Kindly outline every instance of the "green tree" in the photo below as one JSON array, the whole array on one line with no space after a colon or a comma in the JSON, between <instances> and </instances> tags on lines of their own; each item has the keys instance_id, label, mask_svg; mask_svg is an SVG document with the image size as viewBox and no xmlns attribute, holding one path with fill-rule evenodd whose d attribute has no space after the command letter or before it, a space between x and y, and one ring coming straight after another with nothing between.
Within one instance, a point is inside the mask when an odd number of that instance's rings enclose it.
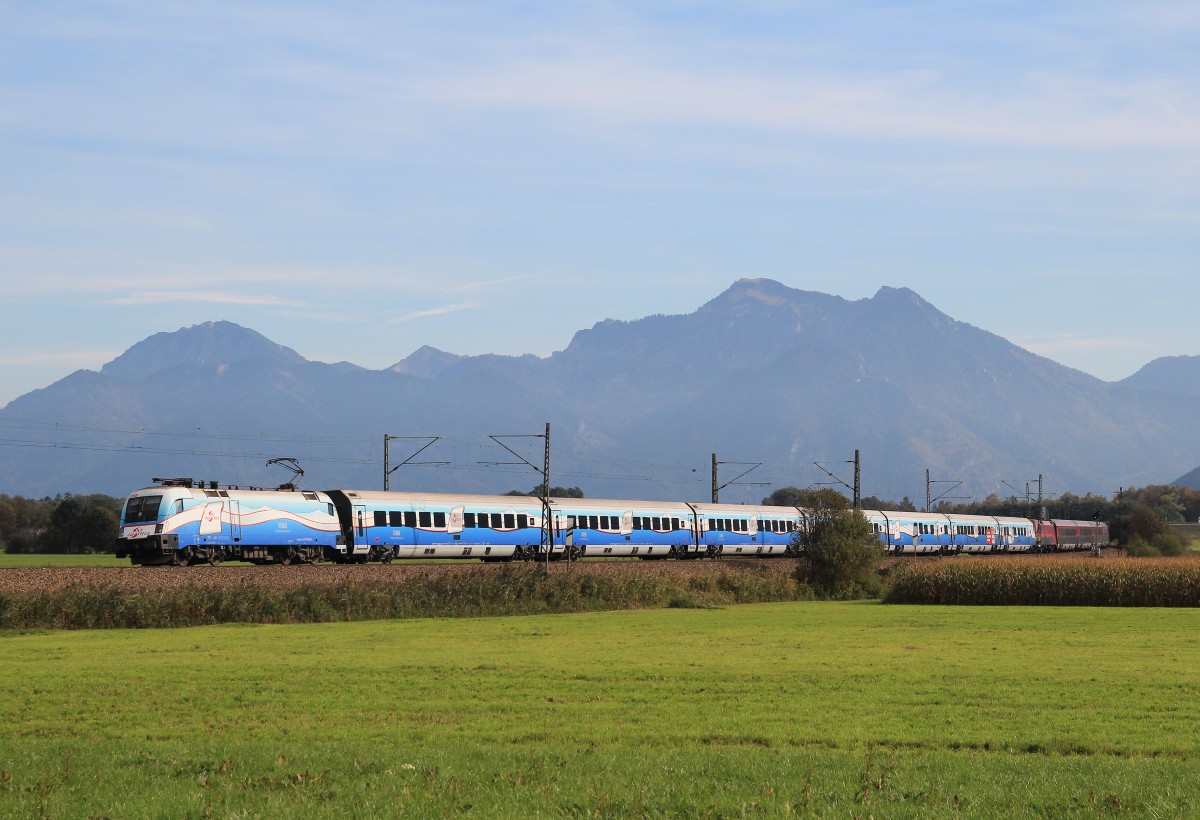
<instances>
[{"instance_id":1,"label":"green tree","mask_svg":"<svg viewBox=\"0 0 1200 820\"><path fill-rule=\"evenodd\" d=\"M844 509L849 508L850 502L843 494L830 488L813 489L790 486L775 491L770 495L763 499L763 505L772 506L798 507L813 510L836 509Z\"/></svg>"},{"instance_id":2,"label":"green tree","mask_svg":"<svg viewBox=\"0 0 1200 820\"><path fill-rule=\"evenodd\" d=\"M551 486L548 496L554 498L584 498L584 492L577 486L573 487ZM538 484L531 490L527 492L519 490L512 490L504 494L510 496L526 496L541 497L543 493L544 484Z\"/></svg>"},{"instance_id":3,"label":"green tree","mask_svg":"<svg viewBox=\"0 0 1200 820\"><path fill-rule=\"evenodd\" d=\"M59 501L50 516L49 526L40 540L42 548L47 552L64 553L90 553L110 551L117 534L118 526L117 517L109 510L81 498L68 495Z\"/></svg>"},{"instance_id":4,"label":"green tree","mask_svg":"<svg viewBox=\"0 0 1200 820\"><path fill-rule=\"evenodd\" d=\"M1144 503L1137 503L1128 516L1118 516L1110 525L1110 535L1128 550L1129 555L1137 557L1147 557L1181 555L1186 551L1186 545L1183 540L1164 520L1159 510Z\"/></svg>"},{"instance_id":5,"label":"green tree","mask_svg":"<svg viewBox=\"0 0 1200 820\"><path fill-rule=\"evenodd\" d=\"M848 499L833 490L820 490L810 499L813 503L806 505L806 532L798 533L792 541L801 556L797 569L797 579L809 584L819 597L842 600L878 596L881 591L879 566L885 550L869 522L859 511L850 509Z\"/></svg>"}]
</instances>

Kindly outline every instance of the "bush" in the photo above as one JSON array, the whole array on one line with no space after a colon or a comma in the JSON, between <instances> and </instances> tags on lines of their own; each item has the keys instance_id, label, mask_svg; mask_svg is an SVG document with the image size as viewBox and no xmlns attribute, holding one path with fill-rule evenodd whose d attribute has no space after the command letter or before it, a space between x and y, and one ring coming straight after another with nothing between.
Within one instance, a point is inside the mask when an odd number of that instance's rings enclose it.
<instances>
[{"instance_id":1,"label":"bush","mask_svg":"<svg viewBox=\"0 0 1200 820\"><path fill-rule=\"evenodd\" d=\"M884 553L883 546L866 518L858 511L842 509L814 511L808 537L797 570L797 579L810 585L819 597L840 600L880 597L882 586L878 571Z\"/></svg>"},{"instance_id":2,"label":"bush","mask_svg":"<svg viewBox=\"0 0 1200 820\"><path fill-rule=\"evenodd\" d=\"M1137 535L1131 536L1126 546L1127 554L1131 557L1176 557L1187 553L1187 547L1183 539L1173 531L1157 532L1147 538Z\"/></svg>"}]
</instances>

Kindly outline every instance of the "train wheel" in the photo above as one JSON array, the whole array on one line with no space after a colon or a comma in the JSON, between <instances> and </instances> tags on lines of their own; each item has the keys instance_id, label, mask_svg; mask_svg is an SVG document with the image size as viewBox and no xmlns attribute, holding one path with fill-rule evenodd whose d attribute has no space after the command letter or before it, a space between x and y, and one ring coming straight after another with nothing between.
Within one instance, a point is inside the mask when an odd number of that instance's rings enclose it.
<instances>
[{"instance_id":1,"label":"train wheel","mask_svg":"<svg viewBox=\"0 0 1200 820\"><path fill-rule=\"evenodd\" d=\"M180 549L182 550L177 550L173 558L172 564L175 566L184 567L188 566L190 562L186 549Z\"/></svg>"},{"instance_id":2,"label":"train wheel","mask_svg":"<svg viewBox=\"0 0 1200 820\"><path fill-rule=\"evenodd\" d=\"M214 548L210 552L208 556L208 561L209 565L215 567L220 565L223 560L222 550Z\"/></svg>"},{"instance_id":3,"label":"train wheel","mask_svg":"<svg viewBox=\"0 0 1200 820\"><path fill-rule=\"evenodd\" d=\"M292 565L294 558L292 548L288 548L279 554L277 560L282 565Z\"/></svg>"}]
</instances>

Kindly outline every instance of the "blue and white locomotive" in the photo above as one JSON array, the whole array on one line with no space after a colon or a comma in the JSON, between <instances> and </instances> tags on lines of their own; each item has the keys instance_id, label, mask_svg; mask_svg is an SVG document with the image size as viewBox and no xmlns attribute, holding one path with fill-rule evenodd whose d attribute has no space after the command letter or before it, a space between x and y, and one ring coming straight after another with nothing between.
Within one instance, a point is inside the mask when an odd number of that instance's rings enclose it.
<instances>
[{"instance_id":1,"label":"blue and white locomotive","mask_svg":"<svg viewBox=\"0 0 1200 820\"><path fill-rule=\"evenodd\" d=\"M129 557L134 564L185 564L202 562L217 564L224 560L241 560L260 563L318 562L347 551L341 524L330 496L320 492L281 490L252 490L197 486L189 480L166 480L158 486L134 491L125 502L116 547L116 557Z\"/></svg>"}]
</instances>

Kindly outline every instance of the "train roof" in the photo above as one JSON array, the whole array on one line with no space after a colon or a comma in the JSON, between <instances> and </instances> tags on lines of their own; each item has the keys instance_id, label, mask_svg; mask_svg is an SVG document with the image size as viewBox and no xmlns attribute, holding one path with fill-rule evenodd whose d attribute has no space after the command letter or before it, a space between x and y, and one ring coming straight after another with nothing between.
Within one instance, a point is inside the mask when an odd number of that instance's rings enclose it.
<instances>
[{"instance_id":1,"label":"train roof","mask_svg":"<svg viewBox=\"0 0 1200 820\"><path fill-rule=\"evenodd\" d=\"M129 494L130 498L152 495L169 495L175 498L187 497L216 499L227 498L234 500L252 498L258 500L313 500L327 503L332 501L325 492L310 490L288 490L257 488L223 487L216 488L204 487L190 487L180 484L167 483L136 489Z\"/></svg>"}]
</instances>

